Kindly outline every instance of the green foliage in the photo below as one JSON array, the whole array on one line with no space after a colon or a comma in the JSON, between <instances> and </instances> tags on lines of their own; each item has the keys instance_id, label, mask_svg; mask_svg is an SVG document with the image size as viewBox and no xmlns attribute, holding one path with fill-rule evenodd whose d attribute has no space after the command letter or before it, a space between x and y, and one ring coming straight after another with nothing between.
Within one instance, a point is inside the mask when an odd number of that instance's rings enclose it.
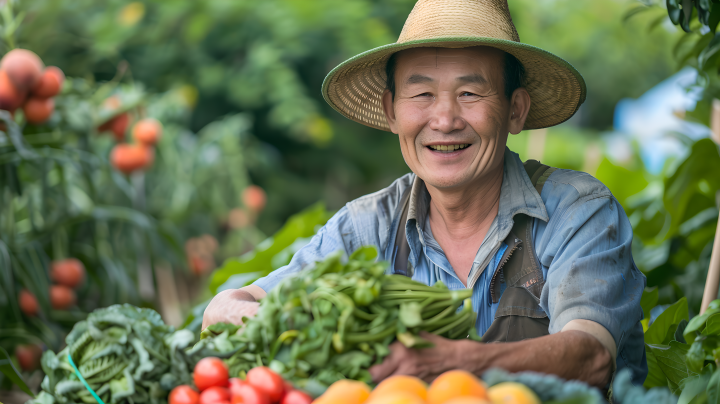
<instances>
[{"instance_id":1,"label":"green foliage","mask_svg":"<svg viewBox=\"0 0 720 404\"><path fill-rule=\"evenodd\" d=\"M21 373L17 369L12 361L10 356L4 348L0 347L0 372L6 376L13 384L19 387L22 391L31 396L35 396L34 395L25 382Z\"/></svg>"},{"instance_id":2,"label":"green foliage","mask_svg":"<svg viewBox=\"0 0 720 404\"><path fill-rule=\"evenodd\" d=\"M116 305L97 310L89 314L86 320L77 323L66 339L67 346L59 352L46 351L42 358L42 367L46 375L41 385L43 392L31 403L60 402L91 402L93 398L89 388L107 403L162 403L170 390L177 385L191 383L191 372L194 362L182 351L195 341L192 334L184 330L174 332L173 328L165 325L158 313L148 309L142 309L128 305ZM81 375L88 387L80 379Z\"/></svg>"},{"instance_id":3,"label":"green foliage","mask_svg":"<svg viewBox=\"0 0 720 404\"><path fill-rule=\"evenodd\" d=\"M321 226L325 224L331 215L325 208L323 203L318 203L291 217L287 222L276 234L262 242L254 250L239 258L230 258L217 270L213 274L210 284L211 292L216 293L219 288L225 289L224 284L229 281L232 277L240 275L248 275L241 278L241 284L232 286L237 287L242 286L268 274L277 268L287 265L295 252L305 245Z\"/></svg>"}]
</instances>

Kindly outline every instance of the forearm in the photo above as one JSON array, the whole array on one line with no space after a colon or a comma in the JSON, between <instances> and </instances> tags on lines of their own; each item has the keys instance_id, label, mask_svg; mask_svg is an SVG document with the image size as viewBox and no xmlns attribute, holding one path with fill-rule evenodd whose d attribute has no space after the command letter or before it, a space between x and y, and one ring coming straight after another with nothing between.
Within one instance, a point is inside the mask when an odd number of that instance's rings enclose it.
<instances>
[{"instance_id":1,"label":"forearm","mask_svg":"<svg viewBox=\"0 0 720 404\"><path fill-rule=\"evenodd\" d=\"M480 375L489 368L498 367L511 372L528 371L534 371L556 375L562 378L580 380L597 387L604 388L610 380L612 369L612 358L608 350L596 338L589 334L581 331L566 331L546 336L517 342L492 344L493 349L487 349L487 344L479 344L472 341L463 341L457 349L467 350L464 354L463 367L475 374Z\"/></svg>"}]
</instances>

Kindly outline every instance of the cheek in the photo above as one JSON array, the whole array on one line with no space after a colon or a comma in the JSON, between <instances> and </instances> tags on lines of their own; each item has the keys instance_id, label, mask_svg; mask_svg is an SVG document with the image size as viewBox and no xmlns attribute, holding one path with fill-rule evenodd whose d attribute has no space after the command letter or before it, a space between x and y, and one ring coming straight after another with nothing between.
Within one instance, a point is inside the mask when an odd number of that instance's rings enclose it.
<instances>
[{"instance_id":1,"label":"cheek","mask_svg":"<svg viewBox=\"0 0 720 404\"><path fill-rule=\"evenodd\" d=\"M429 114L426 112L431 103L421 101L407 100L399 100L395 106L395 111L397 123L400 129L404 132L414 132L418 130L415 128L422 128L427 123Z\"/></svg>"}]
</instances>

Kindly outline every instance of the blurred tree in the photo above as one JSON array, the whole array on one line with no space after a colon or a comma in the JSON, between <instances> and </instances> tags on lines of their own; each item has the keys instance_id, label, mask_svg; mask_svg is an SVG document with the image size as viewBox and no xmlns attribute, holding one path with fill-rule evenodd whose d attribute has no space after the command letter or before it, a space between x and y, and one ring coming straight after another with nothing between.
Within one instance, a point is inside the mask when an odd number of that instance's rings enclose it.
<instances>
[{"instance_id":1,"label":"blurred tree","mask_svg":"<svg viewBox=\"0 0 720 404\"><path fill-rule=\"evenodd\" d=\"M340 2L328 0L302 1L291 0L194 2L189 0L132 2L115 0L100 4L89 0L66 2L31 0L20 3L27 16L18 43L38 50L42 57L73 75L91 74L98 79L111 79L120 61L128 61L133 77L157 92L176 88L196 105L187 119L194 130L232 111L245 111L252 117L250 129L271 157L271 164L250 171L251 180L269 191L268 205L258 224L266 232L275 231L286 218L321 198L334 210L347 201L387 185L407 171L395 137L348 121L330 109L320 97L320 86L326 73L338 63L360 52L395 41L415 0L348 0ZM670 74L668 34L645 35L643 23L622 25L619 18L630 2L616 0L587 4L570 0L539 2L532 0L510 0L510 5L522 39L568 58L585 76L589 86L588 102L574 123L606 130L611 124L614 104L623 97L639 95Z\"/></svg>"}]
</instances>

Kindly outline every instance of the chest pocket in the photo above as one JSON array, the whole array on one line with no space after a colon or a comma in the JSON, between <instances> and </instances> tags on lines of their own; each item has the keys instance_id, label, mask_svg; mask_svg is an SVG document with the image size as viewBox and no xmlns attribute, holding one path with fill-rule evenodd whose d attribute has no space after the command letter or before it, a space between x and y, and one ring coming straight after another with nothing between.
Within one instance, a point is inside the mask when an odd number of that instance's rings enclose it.
<instances>
[{"instance_id":1,"label":"chest pocket","mask_svg":"<svg viewBox=\"0 0 720 404\"><path fill-rule=\"evenodd\" d=\"M507 248L491 280L491 296L494 303L499 303L493 322L482 338L483 342L510 342L549 335L549 319L540 306L540 297L544 284L544 279L541 267L534 251L534 245L532 237L532 219L523 213L513 216L514 226L505 241ZM403 208L395 240L393 273L412 276L413 270L408 260L410 250L405 233L405 225L407 218L409 192L404 196L402 204ZM529 160L523 163L528 176L540 195L546 180L556 169L534 160ZM507 286L501 296L501 284Z\"/></svg>"}]
</instances>

